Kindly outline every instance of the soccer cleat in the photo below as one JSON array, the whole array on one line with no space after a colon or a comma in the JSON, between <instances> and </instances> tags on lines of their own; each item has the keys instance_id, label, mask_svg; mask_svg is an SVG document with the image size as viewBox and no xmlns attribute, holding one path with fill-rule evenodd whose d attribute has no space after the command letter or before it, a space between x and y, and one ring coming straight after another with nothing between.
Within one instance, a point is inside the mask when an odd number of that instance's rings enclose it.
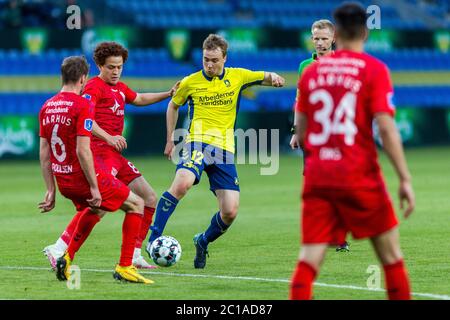
<instances>
[{"instance_id":1,"label":"soccer cleat","mask_svg":"<svg viewBox=\"0 0 450 320\"><path fill-rule=\"evenodd\" d=\"M133 266L134 266L138 269L156 269L157 267L148 263L141 254L138 258L133 258L132 262Z\"/></svg>"},{"instance_id":2,"label":"soccer cleat","mask_svg":"<svg viewBox=\"0 0 450 320\"><path fill-rule=\"evenodd\" d=\"M69 280L70 276L70 266L72 262L67 252L65 252L64 255L57 259L56 264L56 276L58 280L62 281Z\"/></svg>"},{"instance_id":3,"label":"soccer cleat","mask_svg":"<svg viewBox=\"0 0 450 320\"><path fill-rule=\"evenodd\" d=\"M199 239L202 235L201 233L195 235L193 239L196 250L196 255L194 261L194 268L198 269L202 269L205 268L206 262L206 257L209 256L207 249L202 248L200 244L198 243Z\"/></svg>"},{"instance_id":4,"label":"soccer cleat","mask_svg":"<svg viewBox=\"0 0 450 320\"><path fill-rule=\"evenodd\" d=\"M336 248L336 252L347 252L351 251L349 249L349 244L348 242L344 242L344 243L340 245Z\"/></svg>"},{"instance_id":5,"label":"soccer cleat","mask_svg":"<svg viewBox=\"0 0 450 320\"><path fill-rule=\"evenodd\" d=\"M151 280L144 277L138 273L136 267L132 265L130 266L125 267L118 265L116 265L115 270L113 274L114 279L121 281L131 282L135 283L152 284L155 282Z\"/></svg>"},{"instance_id":6,"label":"soccer cleat","mask_svg":"<svg viewBox=\"0 0 450 320\"><path fill-rule=\"evenodd\" d=\"M64 252L63 252L56 250L55 245L50 245L46 247L45 247L42 251L49 261L52 269L54 272L56 269L56 263L57 259L63 255L64 255Z\"/></svg>"}]
</instances>

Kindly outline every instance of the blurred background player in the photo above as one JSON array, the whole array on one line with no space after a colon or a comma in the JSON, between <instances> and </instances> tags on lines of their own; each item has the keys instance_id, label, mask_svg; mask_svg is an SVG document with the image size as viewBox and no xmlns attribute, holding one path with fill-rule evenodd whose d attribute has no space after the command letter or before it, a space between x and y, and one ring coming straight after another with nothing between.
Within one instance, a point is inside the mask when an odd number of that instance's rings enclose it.
<instances>
[{"instance_id":1,"label":"blurred background player","mask_svg":"<svg viewBox=\"0 0 450 320\"><path fill-rule=\"evenodd\" d=\"M325 56L333 52L333 45L335 42L335 34L334 26L331 21L325 19L321 19L314 22L311 27L311 39L314 45L315 50L316 51L312 53L312 57L304 60L299 64L298 73L298 79L300 80L301 76L306 68L316 61L321 57ZM295 125L291 129L292 135L293 133L290 143L291 148L295 149L299 147L297 135L295 131ZM295 101L298 101L299 97L299 91L297 88ZM295 114L294 112L294 124L296 123Z\"/></svg>"},{"instance_id":2,"label":"blurred background player","mask_svg":"<svg viewBox=\"0 0 450 320\"><path fill-rule=\"evenodd\" d=\"M300 99L297 103L297 128L301 146L307 153L303 191L302 226L302 248L297 266L292 277L290 299L312 299L312 283L316 277L325 256L328 245L340 243L344 240L347 232L351 232L355 239L369 238L384 269L388 299L410 299L410 286L399 243L398 223L377 160L377 155L372 129L373 120L377 122L384 148L390 159L400 180L399 195L402 210L404 201L408 204L404 211L405 219L411 214L416 203L411 183L411 178L404 155L400 137L393 120L394 108L392 101L393 91L388 69L382 62L364 52L364 43L367 38L366 13L363 7L355 3L346 3L335 10L337 51L331 56L324 58L306 70L299 83Z\"/></svg>"},{"instance_id":3,"label":"blurred background player","mask_svg":"<svg viewBox=\"0 0 450 320\"><path fill-rule=\"evenodd\" d=\"M313 63L322 57L333 53L333 46L335 42L335 29L333 23L325 18L314 22L311 27L311 39L314 45L315 50L312 54L312 57L302 61L299 65L298 74L299 81L305 69ZM294 126L291 128L292 136L290 143L291 148L294 149L299 148L298 137ZM346 240L344 243L339 245L336 249L337 252L349 252L349 245ZM299 97L299 91L297 88L295 101L298 101ZM296 123L296 116L294 111L294 124Z\"/></svg>"},{"instance_id":4,"label":"blurred background player","mask_svg":"<svg viewBox=\"0 0 450 320\"><path fill-rule=\"evenodd\" d=\"M194 242L196 249L196 256L194 260L194 268L205 268L208 244L222 235L229 227L236 217L239 205L239 182L234 161L234 127L239 107L239 99L242 90L256 84L268 86L280 87L284 86L284 79L275 73L260 71L256 72L240 68L224 68L227 57L228 44L224 38L214 34L210 34L203 43L203 69L186 77L182 80L176 93L170 102L167 111L167 142L164 153L170 160L175 147L173 135L178 117L178 109L188 101L190 120L189 134L186 140L181 159L177 166L176 174L171 186L162 196L158 203L155 220L149 240L147 249L155 239L162 235L167 222L179 202L192 186L199 183L202 172L206 171L209 178L210 190L216 195L220 210L212 216L210 225L205 232L195 235Z\"/></svg>"},{"instance_id":5,"label":"blurred background player","mask_svg":"<svg viewBox=\"0 0 450 320\"><path fill-rule=\"evenodd\" d=\"M133 258L133 265L139 268L150 269L155 267L146 262L141 253L142 242L146 238L148 230L151 224L157 200L157 196L150 185L135 166L120 153L127 148L126 140L122 135L124 126L125 102L137 106L144 106L156 103L172 96L176 90L176 86L166 92L156 93L136 93L120 80L124 64L128 57L128 50L118 43L112 42L103 42L96 46L94 53L94 60L100 72L99 75L89 80L82 95L95 106L95 120L93 126L92 150L98 164L103 166L102 170L109 172L120 180L144 200L144 215L140 233L136 245ZM78 222L81 212L78 211L55 244L46 247L44 251L53 267L55 258L65 251L69 241Z\"/></svg>"},{"instance_id":6,"label":"blurred background player","mask_svg":"<svg viewBox=\"0 0 450 320\"><path fill-rule=\"evenodd\" d=\"M75 255L105 211L115 211L120 208L126 213L123 225L123 236L120 261L116 266L114 275L116 279L149 284L154 282L141 276L132 265L133 252L140 229L143 212L143 200L132 192L124 184L109 173L95 168L93 156L90 145L94 114L93 106L85 99L80 96L87 79L89 67L84 57L75 56L66 58L63 62L61 68L63 87L59 93L45 102L39 114L40 132L40 157L42 172L47 189L44 201L37 206L44 212L48 212L55 207L55 177L61 194L72 201L79 213L79 220L66 251L57 261L56 265L57 279L62 280L68 280L70 276L70 265Z\"/></svg>"}]
</instances>

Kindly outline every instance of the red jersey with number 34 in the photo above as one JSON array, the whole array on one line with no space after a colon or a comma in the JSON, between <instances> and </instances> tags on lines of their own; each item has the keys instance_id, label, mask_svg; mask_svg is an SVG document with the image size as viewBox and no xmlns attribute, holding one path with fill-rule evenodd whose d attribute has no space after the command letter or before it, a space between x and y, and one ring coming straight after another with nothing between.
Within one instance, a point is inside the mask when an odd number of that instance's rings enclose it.
<instances>
[{"instance_id":1,"label":"red jersey with number 34","mask_svg":"<svg viewBox=\"0 0 450 320\"><path fill-rule=\"evenodd\" d=\"M394 114L394 107L392 103L393 90L388 69L382 62L367 54L341 50L330 56L324 57L307 69L299 81L300 98L296 107L297 111L305 114L307 121L307 127L305 143L305 185L317 187L336 188L372 188L380 186L383 182L380 168L378 164L376 146L374 141L372 127L375 114L380 113Z\"/></svg>"},{"instance_id":2,"label":"red jersey with number 34","mask_svg":"<svg viewBox=\"0 0 450 320\"><path fill-rule=\"evenodd\" d=\"M95 107L95 120L101 129L102 129L112 136L118 135L122 135L124 123L125 104L133 102L138 94L130 89L127 85L122 82L119 82L115 85L110 85L97 76L88 81L83 92L83 97L89 100ZM115 151L114 147L110 146L105 142L97 137L93 136L92 141L92 148L94 152L100 148L109 148L114 151Z\"/></svg>"},{"instance_id":3,"label":"red jersey with number 34","mask_svg":"<svg viewBox=\"0 0 450 320\"><path fill-rule=\"evenodd\" d=\"M39 136L46 139L51 149L51 161L52 171L55 176L59 177L82 173L82 170L76 153L77 141L77 136L86 136L90 137L93 123L93 108L88 101L75 93L67 92L61 92L56 95L45 102L39 113L40 130Z\"/></svg>"}]
</instances>

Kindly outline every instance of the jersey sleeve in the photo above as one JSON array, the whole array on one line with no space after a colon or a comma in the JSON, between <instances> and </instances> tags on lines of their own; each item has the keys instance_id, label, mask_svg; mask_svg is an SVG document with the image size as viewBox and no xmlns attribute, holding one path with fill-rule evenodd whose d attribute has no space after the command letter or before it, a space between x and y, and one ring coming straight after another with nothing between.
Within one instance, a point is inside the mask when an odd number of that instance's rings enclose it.
<instances>
[{"instance_id":1,"label":"jersey sleeve","mask_svg":"<svg viewBox=\"0 0 450 320\"><path fill-rule=\"evenodd\" d=\"M183 78L175 94L172 98L172 102L179 106L181 106L185 104L187 99L189 95L189 77L184 77L186 78Z\"/></svg>"},{"instance_id":2,"label":"jersey sleeve","mask_svg":"<svg viewBox=\"0 0 450 320\"><path fill-rule=\"evenodd\" d=\"M132 103L136 98L137 97L137 93L130 88L126 85L124 83L124 91L125 97L125 101L128 105L128 103Z\"/></svg>"},{"instance_id":3,"label":"jersey sleeve","mask_svg":"<svg viewBox=\"0 0 450 320\"><path fill-rule=\"evenodd\" d=\"M387 68L384 64L380 64L377 68L377 71L373 73L373 76L372 80L369 100L370 108L372 114L380 113L381 112L391 114L389 115L394 116L395 112L395 107L392 101L393 99L393 88L391 79Z\"/></svg>"},{"instance_id":4,"label":"jersey sleeve","mask_svg":"<svg viewBox=\"0 0 450 320\"><path fill-rule=\"evenodd\" d=\"M88 102L83 101L81 104L79 114L78 114L76 126L77 136L90 136L92 135L92 131L94 115L94 107Z\"/></svg>"},{"instance_id":5,"label":"jersey sleeve","mask_svg":"<svg viewBox=\"0 0 450 320\"><path fill-rule=\"evenodd\" d=\"M265 72L263 71L254 71L242 68L237 68L240 72L242 80L242 85L243 87L247 87L252 85L261 84L263 81L265 76Z\"/></svg>"},{"instance_id":6,"label":"jersey sleeve","mask_svg":"<svg viewBox=\"0 0 450 320\"><path fill-rule=\"evenodd\" d=\"M306 77L307 72L306 72L299 78L297 88L297 97L295 109L296 112L306 113L307 110L306 110L308 102L308 95L307 76Z\"/></svg>"},{"instance_id":7,"label":"jersey sleeve","mask_svg":"<svg viewBox=\"0 0 450 320\"><path fill-rule=\"evenodd\" d=\"M84 90L83 91L82 97L88 100L94 107L97 103L97 102L101 95L100 88L97 87L99 86L96 86L94 81L89 81L86 85Z\"/></svg>"},{"instance_id":8,"label":"jersey sleeve","mask_svg":"<svg viewBox=\"0 0 450 320\"><path fill-rule=\"evenodd\" d=\"M305 69L309 64L309 59L303 61L299 64L298 73L299 79L303 73Z\"/></svg>"},{"instance_id":9,"label":"jersey sleeve","mask_svg":"<svg viewBox=\"0 0 450 320\"><path fill-rule=\"evenodd\" d=\"M40 108L42 109L40 110L38 120L39 118L39 136L44 138L44 134L43 121L43 112L44 108Z\"/></svg>"}]
</instances>

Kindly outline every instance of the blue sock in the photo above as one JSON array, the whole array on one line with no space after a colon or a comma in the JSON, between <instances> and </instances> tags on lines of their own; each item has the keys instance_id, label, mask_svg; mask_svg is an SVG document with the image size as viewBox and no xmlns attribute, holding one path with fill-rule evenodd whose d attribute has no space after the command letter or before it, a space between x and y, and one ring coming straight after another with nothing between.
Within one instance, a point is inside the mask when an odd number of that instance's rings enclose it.
<instances>
[{"instance_id":1,"label":"blue sock","mask_svg":"<svg viewBox=\"0 0 450 320\"><path fill-rule=\"evenodd\" d=\"M154 223L149 229L152 230L151 234L149 238L149 242L153 242L157 238L161 236L164 230L168 220L174 211L178 203L177 199L167 191L164 192L159 201L156 209L156 213Z\"/></svg>"},{"instance_id":2,"label":"blue sock","mask_svg":"<svg viewBox=\"0 0 450 320\"><path fill-rule=\"evenodd\" d=\"M203 233L198 242L202 248L206 249L209 243L212 242L218 238L223 234L224 234L229 227L229 225L226 225L223 221L220 216L220 211L213 215L213 216L211 220L211 223L207 230Z\"/></svg>"}]
</instances>

